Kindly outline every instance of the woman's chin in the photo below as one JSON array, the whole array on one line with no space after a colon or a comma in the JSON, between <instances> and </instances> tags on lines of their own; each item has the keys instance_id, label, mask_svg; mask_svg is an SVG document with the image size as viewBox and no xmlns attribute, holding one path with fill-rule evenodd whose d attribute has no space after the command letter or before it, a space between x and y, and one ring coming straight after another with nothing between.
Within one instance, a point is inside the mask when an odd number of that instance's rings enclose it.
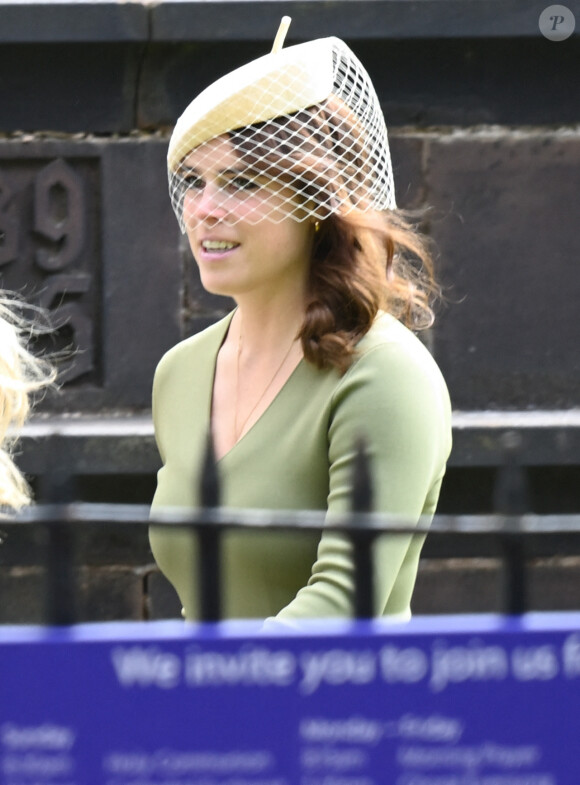
<instances>
[{"instance_id":1,"label":"woman's chin","mask_svg":"<svg viewBox=\"0 0 580 785\"><path fill-rule=\"evenodd\" d=\"M205 291L212 295L230 297L236 297L237 288L230 282L216 280L213 276L203 277L202 275L201 282Z\"/></svg>"},{"instance_id":2,"label":"woman's chin","mask_svg":"<svg viewBox=\"0 0 580 785\"><path fill-rule=\"evenodd\" d=\"M244 275L242 271L236 270L216 269L208 269L204 266L199 266L200 280L203 287L207 292L213 295L222 296L233 298L252 290L259 285L259 281L254 277Z\"/></svg>"}]
</instances>

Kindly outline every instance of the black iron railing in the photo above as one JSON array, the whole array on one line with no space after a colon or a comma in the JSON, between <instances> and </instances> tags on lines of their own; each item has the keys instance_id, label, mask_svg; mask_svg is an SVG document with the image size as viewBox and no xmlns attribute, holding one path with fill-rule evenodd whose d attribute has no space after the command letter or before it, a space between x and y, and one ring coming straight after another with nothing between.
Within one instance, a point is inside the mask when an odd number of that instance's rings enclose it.
<instances>
[{"instance_id":1,"label":"black iron railing","mask_svg":"<svg viewBox=\"0 0 580 785\"><path fill-rule=\"evenodd\" d=\"M507 453L505 463L498 476L496 491L496 513L489 515L436 515L433 520L407 521L372 512L372 488L368 461L363 446L359 448L354 472L351 512L328 520L324 511L239 510L220 507L219 479L212 449L208 446L201 482L201 508L194 510L168 508L152 513L147 505L90 504L74 502L74 474L66 469L66 456L58 443L55 447L55 469L47 474L42 484L43 503L26 510L11 522L3 522L3 528L31 525L41 528L45 539L46 583L46 622L52 625L74 624L75 543L80 526L112 529L121 525L146 527L155 524L194 529L199 539L199 562L192 566L192 580L198 581L201 622L220 621L222 610L221 544L224 533L234 528L301 530L320 532L324 529L335 529L348 535L353 545L355 581L354 615L361 620L373 616L373 541L381 532L396 536L429 534L429 549L435 556L477 556L486 551L497 554L503 561L502 611L507 614L522 614L527 610L526 561L531 555L560 553L564 539L566 554L580 553L580 515L534 515L526 512L527 490L513 451Z\"/></svg>"}]
</instances>

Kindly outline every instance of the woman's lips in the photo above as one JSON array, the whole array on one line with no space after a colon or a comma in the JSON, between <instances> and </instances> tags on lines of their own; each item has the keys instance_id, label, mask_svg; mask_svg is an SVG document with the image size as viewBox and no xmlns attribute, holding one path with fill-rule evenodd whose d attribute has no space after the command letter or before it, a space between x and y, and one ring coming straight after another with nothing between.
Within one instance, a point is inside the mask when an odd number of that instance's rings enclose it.
<instances>
[{"instance_id":1,"label":"woman's lips","mask_svg":"<svg viewBox=\"0 0 580 785\"><path fill-rule=\"evenodd\" d=\"M215 251L223 251L230 250L238 245L238 243L232 241L218 240L203 240L201 243L203 249L210 252Z\"/></svg>"},{"instance_id":2,"label":"woman's lips","mask_svg":"<svg viewBox=\"0 0 580 785\"><path fill-rule=\"evenodd\" d=\"M202 252L204 256L220 257L226 255L238 247L239 243L233 241L223 240L211 240L202 240L200 244Z\"/></svg>"},{"instance_id":3,"label":"woman's lips","mask_svg":"<svg viewBox=\"0 0 580 785\"><path fill-rule=\"evenodd\" d=\"M206 259L220 259L226 256L239 247L240 244L235 242L232 240L202 240L200 243L201 254Z\"/></svg>"}]
</instances>

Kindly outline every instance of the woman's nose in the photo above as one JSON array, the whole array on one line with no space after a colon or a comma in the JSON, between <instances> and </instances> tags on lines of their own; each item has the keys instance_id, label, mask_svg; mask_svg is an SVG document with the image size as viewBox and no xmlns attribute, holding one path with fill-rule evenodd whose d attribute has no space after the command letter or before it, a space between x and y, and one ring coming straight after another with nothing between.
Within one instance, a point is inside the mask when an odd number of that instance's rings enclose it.
<instances>
[{"instance_id":1,"label":"woman's nose","mask_svg":"<svg viewBox=\"0 0 580 785\"><path fill-rule=\"evenodd\" d=\"M219 219L223 218L226 213L224 202L225 195L221 189L215 184L208 183L201 189L191 189L186 193L184 208L186 222L188 217L201 221L211 218Z\"/></svg>"}]
</instances>

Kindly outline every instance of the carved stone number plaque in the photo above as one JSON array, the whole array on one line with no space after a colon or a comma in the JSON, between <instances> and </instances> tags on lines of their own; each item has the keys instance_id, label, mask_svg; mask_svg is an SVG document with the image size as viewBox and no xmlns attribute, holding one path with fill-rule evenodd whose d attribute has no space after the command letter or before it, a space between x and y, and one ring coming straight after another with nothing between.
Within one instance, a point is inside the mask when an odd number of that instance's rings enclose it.
<instances>
[{"instance_id":1,"label":"carved stone number plaque","mask_svg":"<svg viewBox=\"0 0 580 785\"><path fill-rule=\"evenodd\" d=\"M48 310L51 329L50 337L43 340L48 351L63 356L59 366L60 383L99 384L100 378L96 336L98 322L101 284L97 201L95 197L98 184L98 159L57 157L52 159L24 158L4 159L0 158L0 287L17 293L29 302Z\"/></svg>"}]
</instances>

